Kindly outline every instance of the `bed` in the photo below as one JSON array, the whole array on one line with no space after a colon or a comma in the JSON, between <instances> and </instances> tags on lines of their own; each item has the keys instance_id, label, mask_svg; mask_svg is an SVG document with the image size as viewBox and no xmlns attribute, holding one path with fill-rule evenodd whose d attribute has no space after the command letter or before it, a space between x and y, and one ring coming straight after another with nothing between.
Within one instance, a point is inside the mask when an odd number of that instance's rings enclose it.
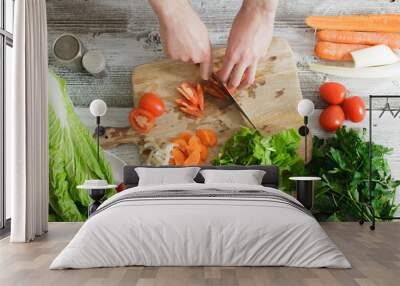
<instances>
[{"instance_id":1,"label":"bed","mask_svg":"<svg viewBox=\"0 0 400 286\"><path fill-rule=\"evenodd\" d=\"M94 215L89 218L72 240L50 265L50 269L112 267L136 265L153 266L273 266L351 268L350 263L327 235L312 215L294 198L278 190L279 178L279 169L273 166L258 166L202 167L202 169L232 169L236 170L255 169L266 171L260 185L205 183L200 172L195 178L195 183L168 185L138 186L139 177L135 170L136 166L124 166L124 182L128 189L110 198L101 205Z\"/></svg>"}]
</instances>

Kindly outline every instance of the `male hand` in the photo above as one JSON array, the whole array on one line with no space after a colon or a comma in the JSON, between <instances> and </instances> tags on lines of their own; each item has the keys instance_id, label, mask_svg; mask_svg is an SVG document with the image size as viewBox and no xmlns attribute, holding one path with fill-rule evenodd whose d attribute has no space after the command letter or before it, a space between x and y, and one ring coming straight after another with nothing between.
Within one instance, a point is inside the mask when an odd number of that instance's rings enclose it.
<instances>
[{"instance_id":1,"label":"male hand","mask_svg":"<svg viewBox=\"0 0 400 286\"><path fill-rule=\"evenodd\" d=\"M228 44L222 68L218 73L220 79L228 84L228 87L241 88L247 88L254 82L255 78L258 61L265 55L271 42L276 8L278 0L245 0L233 23L228 40Z\"/></svg>"},{"instance_id":2,"label":"male hand","mask_svg":"<svg viewBox=\"0 0 400 286\"><path fill-rule=\"evenodd\" d=\"M173 59L191 63L200 64L200 75L202 79L207 80L212 71L212 58L211 45L209 40L207 28L186 0L176 0L172 1L158 0L149 1L160 18L160 35L164 50L167 56Z\"/></svg>"}]
</instances>

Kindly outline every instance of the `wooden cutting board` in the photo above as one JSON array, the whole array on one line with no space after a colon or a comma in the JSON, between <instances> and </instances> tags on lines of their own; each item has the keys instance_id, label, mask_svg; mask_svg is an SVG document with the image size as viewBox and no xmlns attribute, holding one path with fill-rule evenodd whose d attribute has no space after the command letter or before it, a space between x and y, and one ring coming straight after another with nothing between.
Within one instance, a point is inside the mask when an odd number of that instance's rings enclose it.
<instances>
[{"instance_id":1,"label":"wooden cutting board","mask_svg":"<svg viewBox=\"0 0 400 286\"><path fill-rule=\"evenodd\" d=\"M227 139L242 126L248 125L233 103L207 96L205 100L205 111L202 118L196 119L187 116L180 112L174 101L179 96L175 89L183 81L195 83L200 81L198 67L194 65L166 59L163 59L136 67L132 76L134 104L136 105L141 96L146 92L155 92L164 100L166 107L166 113L160 117L156 119L156 127L145 137L156 140L167 139L177 136L182 131L194 131L199 128L210 128L218 132L219 146L210 149L210 159L214 158ZM273 38L266 57L259 62L255 82L249 89L237 91L234 96L255 125L264 134L272 134L288 128L297 128L302 125L302 119L297 112L297 105L302 96L293 53L286 40L279 38ZM107 128L106 133L101 140L102 146L106 148L128 143L139 144L145 136L140 135L130 128ZM214 70L219 70L222 65L225 48L214 50Z\"/></svg>"}]
</instances>

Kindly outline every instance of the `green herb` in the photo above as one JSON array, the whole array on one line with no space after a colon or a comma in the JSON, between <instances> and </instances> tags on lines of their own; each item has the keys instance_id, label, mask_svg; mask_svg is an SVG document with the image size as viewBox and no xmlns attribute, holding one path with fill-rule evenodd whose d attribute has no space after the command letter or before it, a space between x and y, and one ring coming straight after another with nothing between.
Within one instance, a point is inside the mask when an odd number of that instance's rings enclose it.
<instances>
[{"instance_id":1,"label":"green herb","mask_svg":"<svg viewBox=\"0 0 400 286\"><path fill-rule=\"evenodd\" d=\"M101 153L99 162L97 159L97 145L90 132L81 122L78 116L75 114L73 105L67 94L65 81L54 74L50 72L48 77L49 85L49 106L48 110L49 122L49 206L49 220L54 221L84 221L87 217L87 208L91 201L86 190L80 190L75 187L81 184L87 179L104 179L112 183L111 169ZM109 196L116 191L110 190L107 196Z\"/></svg>"},{"instance_id":2,"label":"green herb","mask_svg":"<svg viewBox=\"0 0 400 286\"><path fill-rule=\"evenodd\" d=\"M303 160L299 156L297 152L299 142L301 137L295 129L289 129L269 137L263 137L259 131L245 127L232 136L225 144L218 156L213 162L214 165L275 165L279 167L281 172L281 190L289 190L289 182L288 177L294 173L302 175L304 166Z\"/></svg>"},{"instance_id":3,"label":"green herb","mask_svg":"<svg viewBox=\"0 0 400 286\"><path fill-rule=\"evenodd\" d=\"M320 220L340 221L360 219L361 201L368 201L369 155L369 145L365 138L366 129L361 133L344 127L337 130L333 137L326 139L313 138L313 156L312 160L307 167L307 174L322 176L322 181L318 183L316 188L315 209L319 210L318 216ZM392 150L381 145L376 144L372 144L373 152L372 168L373 172L372 182L372 204L374 208L376 216L383 217L393 217L398 207L395 202L395 192L400 183L392 178L389 166L385 156L389 154ZM365 209L365 214L367 219L371 220L372 214L369 209ZM360 193L364 197L360 198Z\"/></svg>"}]
</instances>

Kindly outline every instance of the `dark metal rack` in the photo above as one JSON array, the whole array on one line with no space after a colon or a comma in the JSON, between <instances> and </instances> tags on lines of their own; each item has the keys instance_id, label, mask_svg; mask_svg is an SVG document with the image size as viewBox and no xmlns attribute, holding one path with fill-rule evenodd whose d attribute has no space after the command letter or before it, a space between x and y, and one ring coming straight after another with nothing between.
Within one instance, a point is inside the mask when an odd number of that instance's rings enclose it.
<instances>
[{"instance_id":1,"label":"dark metal rack","mask_svg":"<svg viewBox=\"0 0 400 286\"><path fill-rule=\"evenodd\" d=\"M373 173L372 166L372 160L373 154L372 141L373 121L372 123L373 103L373 99L386 99L387 101L392 98L400 99L400 95L370 95L369 98L369 157L369 170L368 187L369 191L368 193L369 199L367 205L363 201L363 195L360 191L360 198L362 202L361 207L361 217L359 222L361 225L365 222L364 217L364 211L366 206L369 209L372 215L372 223L370 226L370 230L375 230L376 219L389 220L400 219L400 217L391 217L393 218L385 217L381 217L375 216L374 209L372 205L372 177ZM387 106L385 106L380 116L381 117L385 111L389 111L393 115L392 109L387 110ZM396 113L395 118L400 113Z\"/></svg>"}]
</instances>

